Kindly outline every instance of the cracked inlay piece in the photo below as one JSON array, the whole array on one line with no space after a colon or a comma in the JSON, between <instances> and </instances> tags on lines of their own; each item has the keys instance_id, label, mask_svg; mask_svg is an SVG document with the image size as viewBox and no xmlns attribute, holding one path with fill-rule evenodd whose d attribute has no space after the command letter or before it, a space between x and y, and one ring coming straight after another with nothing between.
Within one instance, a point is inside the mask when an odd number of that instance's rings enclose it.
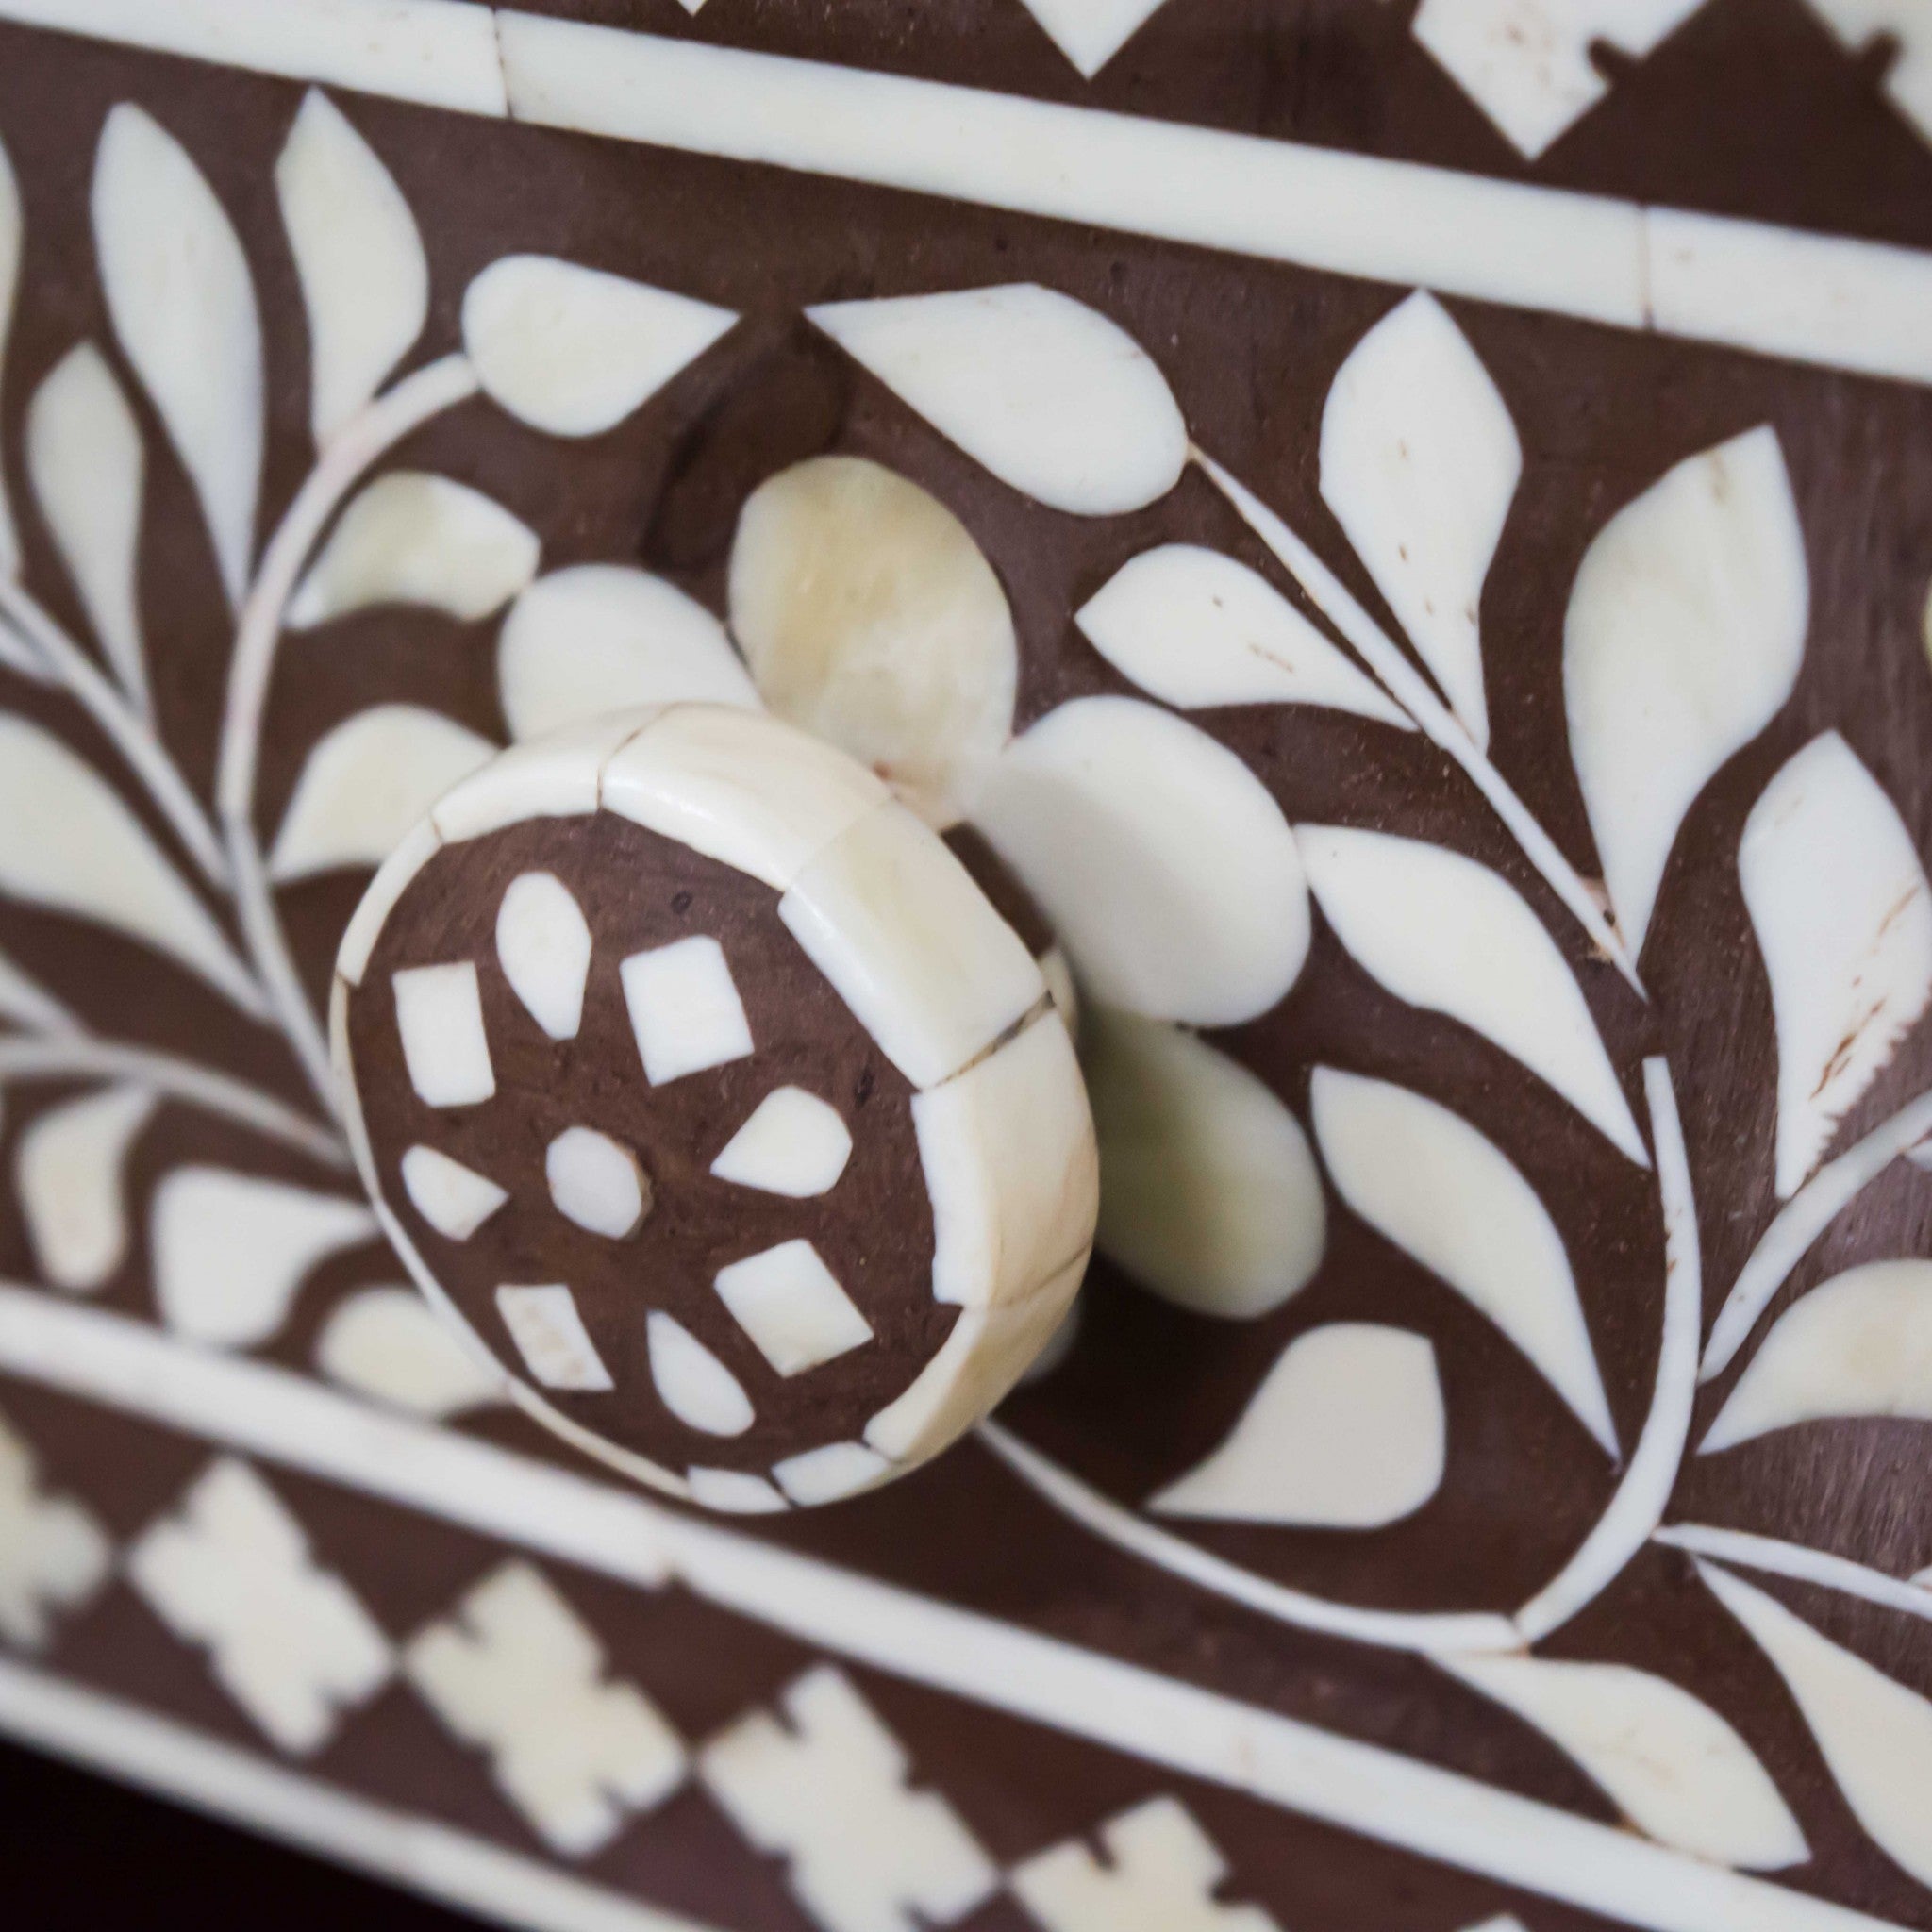
<instances>
[{"instance_id":1,"label":"cracked inlay piece","mask_svg":"<svg viewBox=\"0 0 1932 1932\"><path fill-rule=\"evenodd\" d=\"M333 1009L336 1062L363 1169L429 1302L496 1358L522 1407L628 1474L715 1508L745 1512L832 1502L889 1479L944 1447L1000 1400L1060 1324L1084 1271L1096 1216L1097 1161L1087 1098L1066 1027L1037 961L1035 919L996 861L959 833L944 841L862 766L783 722L750 708L691 704L603 717L517 746L458 783L376 875L339 961Z\"/></svg>"}]
</instances>

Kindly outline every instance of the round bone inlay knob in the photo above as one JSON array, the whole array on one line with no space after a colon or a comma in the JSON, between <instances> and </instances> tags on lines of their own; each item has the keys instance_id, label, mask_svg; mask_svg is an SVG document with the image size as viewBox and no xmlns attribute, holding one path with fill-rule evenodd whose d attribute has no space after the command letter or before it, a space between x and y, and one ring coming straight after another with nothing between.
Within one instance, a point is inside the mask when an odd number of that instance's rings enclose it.
<instances>
[{"instance_id":1,"label":"round bone inlay knob","mask_svg":"<svg viewBox=\"0 0 1932 1932\"><path fill-rule=\"evenodd\" d=\"M1098 1160L1074 1048L1033 957L950 850L868 771L820 741L759 712L688 704L613 716L508 750L444 797L377 874L341 942L330 1014L337 1070L362 1174L394 1241L431 1302L493 1356L529 1413L625 1473L715 1507L752 1511L828 1501L884 1482L942 1448L1002 1398L1059 1325L1083 1274L1095 1224Z\"/></svg>"}]
</instances>

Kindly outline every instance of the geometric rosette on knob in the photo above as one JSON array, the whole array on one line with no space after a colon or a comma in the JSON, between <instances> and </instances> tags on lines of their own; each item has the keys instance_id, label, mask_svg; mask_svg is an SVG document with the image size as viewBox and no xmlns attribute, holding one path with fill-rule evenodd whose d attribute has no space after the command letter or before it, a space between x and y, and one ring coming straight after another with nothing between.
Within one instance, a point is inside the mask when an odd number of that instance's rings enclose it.
<instances>
[{"instance_id":1,"label":"geometric rosette on knob","mask_svg":"<svg viewBox=\"0 0 1932 1932\"><path fill-rule=\"evenodd\" d=\"M502 1368L521 1407L583 1449L641 1480L712 1507L753 1512L830 1501L874 1486L935 1455L998 1402L1059 1326L1084 1273L1095 1224L1098 1160L1074 1050L1034 957L953 852L861 764L769 715L713 705L678 705L604 717L508 750L447 793L377 873L341 945L331 1011L335 1063L364 1182L427 1299Z\"/></svg>"}]
</instances>

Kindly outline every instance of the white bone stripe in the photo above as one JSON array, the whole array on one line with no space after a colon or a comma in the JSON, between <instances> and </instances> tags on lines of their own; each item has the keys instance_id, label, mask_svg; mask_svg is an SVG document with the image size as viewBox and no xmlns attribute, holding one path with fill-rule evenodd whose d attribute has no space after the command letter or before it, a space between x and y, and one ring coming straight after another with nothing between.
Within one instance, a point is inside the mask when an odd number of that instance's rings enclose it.
<instances>
[{"instance_id":1,"label":"white bone stripe","mask_svg":"<svg viewBox=\"0 0 1932 1932\"><path fill-rule=\"evenodd\" d=\"M0 1369L476 1528L635 1583L675 1578L703 1598L848 1658L1106 1745L1393 1845L1654 1932L1898 1932L1885 1922L1662 1849L1629 1833L1159 1674L784 1550L488 1445L372 1411L280 1369L182 1347L128 1318L58 1304L29 1289L0 1283Z\"/></svg>"},{"instance_id":2,"label":"white bone stripe","mask_svg":"<svg viewBox=\"0 0 1932 1932\"><path fill-rule=\"evenodd\" d=\"M887 186L1512 306L1574 316L1858 372L1932 384L1932 255L1907 248L1492 179L1433 167L992 93L985 91L491 9L466 0L0 0L0 18L418 103Z\"/></svg>"}]
</instances>

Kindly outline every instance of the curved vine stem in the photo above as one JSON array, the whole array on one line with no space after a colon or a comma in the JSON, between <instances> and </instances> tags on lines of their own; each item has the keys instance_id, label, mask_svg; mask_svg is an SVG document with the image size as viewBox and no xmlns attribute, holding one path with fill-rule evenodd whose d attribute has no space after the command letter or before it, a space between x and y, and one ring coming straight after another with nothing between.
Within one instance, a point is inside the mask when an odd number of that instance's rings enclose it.
<instances>
[{"instance_id":1,"label":"curved vine stem","mask_svg":"<svg viewBox=\"0 0 1932 1932\"><path fill-rule=\"evenodd\" d=\"M263 715L289 599L318 539L346 494L376 460L425 422L477 393L479 383L468 358L457 352L413 373L368 406L337 435L302 486L267 545L242 610L230 669L217 764L216 799L242 938L276 1019L323 1106L335 1117L337 1109L325 1037L304 990L275 909L254 819Z\"/></svg>"},{"instance_id":2,"label":"curved vine stem","mask_svg":"<svg viewBox=\"0 0 1932 1932\"><path fill-rule=\"evenodd\" d=\"M1822 1587L1932 1622L1932 1590L1915 1581L1906 1581L1830 1553L1754 1533L1690 1523L1657 1528L1651 1541L1733 1565Z\"/></svg>"},{"instance_id":3,"label":"curved vine stem","mask_svg":"<svg viewBox=\"0 0 1932 1932\"><path fill-rule=\"evenodd\" d=\"M1645 993L1634 962L1597 897L1444 703L1359 602L1284 521L1203 450L1190 446L1191 459L1322 612L1356 650L1383 687L1407 710L1423 732L1464 770L1532 864L1603 954L1640 995Z\"/></svg>"}]
</instances>

